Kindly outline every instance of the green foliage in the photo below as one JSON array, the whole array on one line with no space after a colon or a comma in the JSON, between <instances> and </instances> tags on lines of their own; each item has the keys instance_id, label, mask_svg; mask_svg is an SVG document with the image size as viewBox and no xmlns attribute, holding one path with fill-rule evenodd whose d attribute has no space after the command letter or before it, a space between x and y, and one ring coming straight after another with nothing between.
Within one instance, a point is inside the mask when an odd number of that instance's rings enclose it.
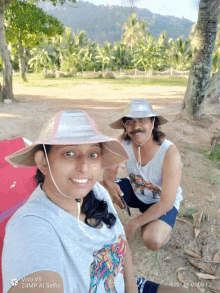
<instances>
[{"instance_id":1,"label":"green foliage","mask_svg":"<svg viewBox=\"0 0 220 293\"><path fill-rule=\"evenodd\" d=\"M33 71L40 71L44 68L49 69L56 69L64 72L81 71L96 71L108 69L112 71L118 71L120 68L124 70L137 68L142 71L152 69L161 71L171 67L175 69L184 70L189 68L191 60L191 49L189 41L183 42L182 37L175 41L171 39L168 42L168 34L164 31L156 38L151 35L148 30L150 26L142 19L139 23L137 14L132 14L124 24L122 28L123 32L121 33L122 41L111 43L107 41L102 45L87 39L87 35L85 31L78 31L72 33L69 27L63 29L61 24L55 19L44 12L33 4L20 0L15 3L7 13L6 21L8 41L11 41L11 54L13 61L13 67L18 66L18 59L23 58ZM167 81L160 79L161 85L167 84ZM35 17L30 20L30 13ZM15 14L20 13L20 19ZM23 57L20 55L23 50ZM40 15L41 20L37 19ZM60 1L51 1L54 3ZM17 13L13 14L16 9ZM176 82L173 78L172 82ZM148 83L145 78L145 83Z\"/></svg>"},{"instance_id":2,"label":"green foliage","mask_svg":"<svg viewBox=\"0 0 220 293\"><path fill-rule=\"evenodd\" d=\"M6 11L5 16L6 31L6 35L7 41L15 45L21 40L23 47L33 47L37 45L41 41L43 36L51 37L57 34L62 34L64 30L63 26L59 20L49 15L41 9L32 3L19 0L21 1L13 1Z\"/></svg>"},{"instance_id":3,"label":"green foliage","mask_svg":"<svg viewBox=\"0 0 220 293\"><path fill-rule=\"evenodd\" d=\"M4 69L3 68L3 66L1 56L0 57L0 70Z\"/></svg>"},{"instance_id":4,"label":"green foliage","mask_svg":"<svg viewBox=\"0 0 220 293\"><path fill-rule=\"evenodd\" d=\"M212 175L210 177L211 182L215 185L216 184L220 184L220 179L218 175L216 175L216 171L214 170L212 170Z\"/></svg>"},{"instance_id":5,"label":"green foliage","mask_svg":"<svg viewBox=\"0 0 220 293\"><path fill-rule=\"evenodd\" d=\"M138 44L134 53L134 58L132 61L134 62L134 66L140 70L148 70L152 68L156 70L160 70L163 69L166 59L166 53L163 48L159 43L157 39L152 37L153 36L149 36L144 43L142 43Z\"/></svg>"},{"instance_id":6,"label":"green foliage","mask_svg":"<svg viewBox=\"0 0 220 293\"><path fill-rule=\"evenodd\" d=\"M218 146L215 146L208 156L210 160L211 159L213 162L217 162L220 161L220 145L216 145Z\"/></svg>"},{"instance_id":7,"label":"green foliage","mask_svg":"<svg viewBox=\"0 0 220 293\"><path fill-rule=\"evenodd\" d=\"M125 22L122 28L122 29L124 32L122 35L122 40L130 46L131 51L132 53L134 46L135 48L136 43L141 42L139 41L149 35L149 32L146 30L150 28L147 25L146 21L142 19L141 22L138 22L138 18L137 14L133 13L131 17L128 17L128 22Z\"/></svg>"},{"instance_id":8,"label":"green foliage","mask_svg":"<svg viewBox=\"0 0 220 293\"><path fill-rule=\"evenodd\" d=\"M192 55L192 49L191 42L188 40L184 42L181 37L176 40L170 39L168 43L169 43L169 47L167 50L167 54L170 61L169 63L172 68L179 70L189 70L191 65Z\"/></svg>"},{"instance_id":9,"label":"green foliage","mask_svg":"<svg viewBox=\"0 0 220 293\"><path fill-rule=\"evenodd\" d=\"M35 48L31 50L31 54L35 56L34 57L30 59L28 63L30 67L31 68L38 72L45 68L46 69L53 70L51 69L56 69L56 66L54 66L52 59L49 53L46 49L36 48Z\"/></svg>"}]
</instances>

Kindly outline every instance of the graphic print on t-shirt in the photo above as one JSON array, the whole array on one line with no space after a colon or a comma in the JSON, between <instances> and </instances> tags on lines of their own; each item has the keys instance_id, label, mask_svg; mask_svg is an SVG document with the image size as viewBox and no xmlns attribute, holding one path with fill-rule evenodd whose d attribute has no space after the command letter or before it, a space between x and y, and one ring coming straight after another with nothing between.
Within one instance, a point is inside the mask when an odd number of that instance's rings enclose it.
<instances>
[{"instance_id":1,"label":"graphic print on t-shirt","mask_svg":"<svg viewBox=\"0 0 220 293\"><path fill-rule=\"evenodd\" d=\"M135 193L139 188L142 195L145 195L144 190L146 189L150 190L153 194L153 198L156 199L158 195L159 197L161 192L161 191L158 187L153 185L151 182L147 181L145 181L141 175L137 175L133 173L132 172L129 176L131 180L131 184Z\"/></svg>"},{"instance_id":2,"label":"graphic print on t-shirt","mask_svg":"<svg viewBox=\"0 0 220 293\"><path fill-rule=\"evenodd\" d=\"M126 251L126 240L125 235L119 235L117 243L113 244L108 244L104 245L101 249L93 253L94 260L90 267L90 288L89 293L93 293L97 292L97 288L101 280L105 281L104 282L104 287L106 292L113 293L117 292L115 287L114 280L116 276L120 273L124 274L124 258Z\"/></svg>"}]
</instances>

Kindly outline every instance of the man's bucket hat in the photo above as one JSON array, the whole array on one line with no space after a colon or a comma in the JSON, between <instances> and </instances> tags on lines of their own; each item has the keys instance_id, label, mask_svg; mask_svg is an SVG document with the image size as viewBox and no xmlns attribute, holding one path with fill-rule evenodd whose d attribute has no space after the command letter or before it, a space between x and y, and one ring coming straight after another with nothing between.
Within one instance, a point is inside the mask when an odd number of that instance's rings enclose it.
<instances>
[{"instance_id":1,"label":"man's bucket hat","mask_svg":"<svg viewBox=\"0 0 220 293\"><path fill-rule=\"evenodd\" d=\"M166 119L162 116L155 113L151 105L144 99L134 99L126 105L124 109L124 114L118 120L108 125L111 127L115 129L124 129L124 126L122 120L123 117L135 118L152 117L158 117L160 126L161 125L166 123L170 121Z\"/></svg>"},{"instance_id":2,"label":"man's bucket hat","mask_svg":"<svg viewBox=\"0 0 220 293\"><path fill-rule=\"evenodd\" d=\"M34 157L36 152L41 144L50 145L62 145L85 144L102 143L103 147L102 152L102 168L111 168L129 160L129 156L126 150L118 140L107 137L103 135L99 132L95 123L91 117L86 112L79 110L68 110L60 112L51 119L44 125L36 142L4 158L14 167L29 166L34 166L36 165Z\"/></svg>"}]
</instances>

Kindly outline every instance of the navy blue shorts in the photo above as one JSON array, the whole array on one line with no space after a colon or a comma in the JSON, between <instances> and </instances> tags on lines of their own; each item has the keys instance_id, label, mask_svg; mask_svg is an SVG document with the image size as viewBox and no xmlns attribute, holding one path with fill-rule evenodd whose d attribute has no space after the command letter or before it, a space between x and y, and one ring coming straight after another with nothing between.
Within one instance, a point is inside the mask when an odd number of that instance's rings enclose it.
<instances>
[{"instance_id":1,"label":"navy blue shorts","mask_svg":"<svg viewBox=\"0 0 220 293\"><path fill-rule=\"evenodd\" d=\"M156 293L159 286L159 284L149 281L141 277L139 277L135 276L135 278L137 285L138 289L138 293Z\"/></svg>"},{"instance_id":2,"label":"navy blue shorts","mask_svg":"<svg viewBox=\"0 0 220 293\"><path fill-rule=\"evenodd\" d=\"M126 178L122 178L124 179L117 179L115 182L117 183L124 194L124 196L123 197L129 207L136 208L138 208L142 214L143 213L147 210L147 209L153 205L154 204L146 204L139 200L136 196L131 185L129 180ZM176 218L178 212L176 208L174 206L172 209L160 217L159 219L163 221L169 225L170 225L173 229Z\"/></svg>"}]
</instances>

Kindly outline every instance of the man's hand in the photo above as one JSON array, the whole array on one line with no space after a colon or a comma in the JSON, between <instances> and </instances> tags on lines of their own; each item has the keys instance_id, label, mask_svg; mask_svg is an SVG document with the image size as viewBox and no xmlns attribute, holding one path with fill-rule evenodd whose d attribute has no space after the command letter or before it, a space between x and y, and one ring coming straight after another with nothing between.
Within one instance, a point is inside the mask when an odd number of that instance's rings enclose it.
<instances>
[{"instance_id":1,"label":"man's hand","mask_svg":"<svg viewBox=\"0 0 220 293\"><path fill-rule=\"evenodd\" d=\"M117 204L121 209L124 209L125 207L122 201L119 196L123 196L124 195L118 184L114 182L105 182L105 185L108 190L113 202Z\"/></svg>"},{"instance_id":2,"label":"man's hand","mask_svg":"<svg viewBox=\"0 0 220 293\"><path fill-rule=\"evenodd\" d=\"M124 228L126 235L127 240L130 242L134 235L136 230L137 230L138 227L135 224L134 220L131 220Z\"/></svg>"}]
</instances>

